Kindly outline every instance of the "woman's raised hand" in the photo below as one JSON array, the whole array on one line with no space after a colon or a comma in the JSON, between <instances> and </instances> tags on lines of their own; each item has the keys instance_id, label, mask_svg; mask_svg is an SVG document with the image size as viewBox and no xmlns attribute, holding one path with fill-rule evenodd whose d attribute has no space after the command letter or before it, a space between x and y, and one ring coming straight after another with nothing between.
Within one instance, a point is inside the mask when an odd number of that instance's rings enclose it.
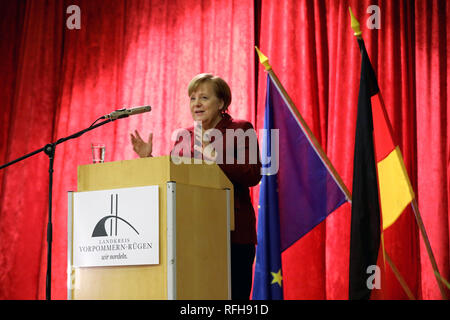
<instances>
[{"instance_id":1,"label":"woman's raised hand","mask_svg":"<svg viewBox=\"0 0 450 320\"><path fill-rule=\"evenodd\" d=\"M152 143L153 133L149 134L147 142L144 141L141 137L137 130L135 130L134 134L132 133L130 134L131 142L133 146L133 150L142 158L147 157L152 157Z\"/></svg>"}]
</instances>

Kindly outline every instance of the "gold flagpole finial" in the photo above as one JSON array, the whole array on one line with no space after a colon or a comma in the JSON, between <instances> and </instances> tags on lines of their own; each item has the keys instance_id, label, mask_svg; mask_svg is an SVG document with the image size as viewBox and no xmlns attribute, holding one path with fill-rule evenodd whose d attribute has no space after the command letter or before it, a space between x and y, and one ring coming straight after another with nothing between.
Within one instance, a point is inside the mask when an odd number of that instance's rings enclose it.
<instances>
[{"instance_id":1,"label":"gold flagpole finial","mask_svg":"<svg viewBox=\"0 0 450 320\"><path fill-rule=\"evenodd\" d=\"M361 35L362 33L360 27L360 25L358 21L355 17L351 9L351 7L349 7L349 10L351 18L351 28L354 30L354 34L357 38L361 39Z\"/></svg>"},{"instance_id":2,"label":"gold flagpole finial","mask_svg":"<svg viewBox=\"0 0 450 320\"><path fill-rule=\"evenodd\" d=\"M260 63L265 67L266 71L268 71L272 69L271 64L270 66L269 61L267 57L255 46L255 48L257 52L259 59Z\"/></svg>"}]
</instances>

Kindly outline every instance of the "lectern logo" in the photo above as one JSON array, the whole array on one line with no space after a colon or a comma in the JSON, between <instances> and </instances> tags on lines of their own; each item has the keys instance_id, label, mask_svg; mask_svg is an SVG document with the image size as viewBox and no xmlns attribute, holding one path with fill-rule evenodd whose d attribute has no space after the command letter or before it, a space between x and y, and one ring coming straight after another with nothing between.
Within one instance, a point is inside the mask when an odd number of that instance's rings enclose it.
<instances>
[{"instance_id":1,"label":"lectern logo","mask_svg":"<svg viewBox=\"0 0 450 320\"><path fill-rule=\"evenodd\" d=\"M117 236L118 234L118 221L124 222L127 226L133 230L139 235L139 232L127 221L118 215L118 194L111 194L111 201L110 214L103 217L98 221L93 230L92 237L96 237ZM107 227L107 222L109 222L109 235L106 229Z\"/></svg>"}]
</instances>

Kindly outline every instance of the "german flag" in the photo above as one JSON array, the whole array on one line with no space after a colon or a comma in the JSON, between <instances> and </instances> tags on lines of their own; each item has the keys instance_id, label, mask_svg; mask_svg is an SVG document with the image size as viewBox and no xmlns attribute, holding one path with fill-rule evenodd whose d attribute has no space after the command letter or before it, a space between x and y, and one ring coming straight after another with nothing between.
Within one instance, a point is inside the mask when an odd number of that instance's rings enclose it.
<instances>
[{"instance_id":1,"label":"german flag","mask_svg":"<svg viewBox=\"0 0 450 320\"><path fill-rule=\"evenodd\" d=\"M399 147L394 142L392 131L381 97L375 74L362 39L357 39L362 56L360 86L358 101L358 110L355 139L353 183L352 192L352 206L349 279L349 299L370 299L371 291L367 283L368 275L368 267L376 265L379 251L381 230L386 229L394 223L414 197L414 193L412 189Z\"/></svg>"},{"instance_id":2,"label":"german flag","mask_svg":"<svg viewBox=\"0 0 450 320\"><path fill-rule=\"evenodd\" d=\"M380 93L371 97L372 110L374 129L375 153L377 165L378 179L382 217L382 228L384 230L393 224L412 200L415 196L406 170L401 152L398 146L394 142L391 125L388 119Z\"/></svg>"}]
</instances>

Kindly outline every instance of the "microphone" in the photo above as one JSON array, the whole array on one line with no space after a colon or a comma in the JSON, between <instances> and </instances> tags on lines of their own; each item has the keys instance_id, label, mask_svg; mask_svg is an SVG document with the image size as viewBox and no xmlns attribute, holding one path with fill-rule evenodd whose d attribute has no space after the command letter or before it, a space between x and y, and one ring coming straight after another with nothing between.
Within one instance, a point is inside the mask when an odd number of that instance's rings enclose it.
<instances>
[{"instance_id":1,"label":"microphone","mask_svg":"<svg viewBox=\"0 0 450 320\"><path fill-rule=\"evenodd\" d=\"M151 110L151 106L139 106L141 107L136 107L129 109L119 109L114 111L109 114L102 117L100 118L103 119L109 119L114 120L127 117L131 115L139 114L141 113L150 112Z\"/></svg>"}]
</instances>

